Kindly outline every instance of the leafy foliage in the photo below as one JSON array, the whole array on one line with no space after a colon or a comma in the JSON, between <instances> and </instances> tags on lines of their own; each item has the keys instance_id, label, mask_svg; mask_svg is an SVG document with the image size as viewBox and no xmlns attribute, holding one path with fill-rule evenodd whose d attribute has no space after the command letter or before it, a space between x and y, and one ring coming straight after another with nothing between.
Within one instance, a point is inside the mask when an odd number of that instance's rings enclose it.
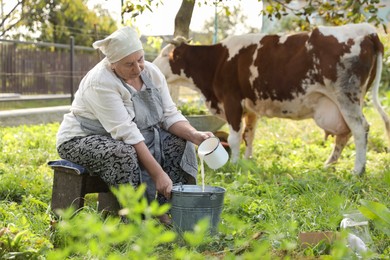
<instances>
[{"instance_id":1,"label":"leafy foliage","mask_svg":"<svg viewBox=\"0 0 390 260\"><path fill-rule=\"evenodd\" d=\"M182 104L178 106L178 108L184 116L185 115L204 115L209 114L208 110L204 104L199 102L194 101L192 102L182 103Z\"/></svg>"},{"instance_id":2,"label":"leafy foliage","mask_svg":"<svg viewBox=\"0 0 390 260\"><path fill-rule=\"evenodd\" d=\"M138 0L136 1L125 1L125 2L122 8L122 15L125 13L130 13L132 18L136 17L141 14L146 10L153 12L153 9L158 7L158 6L162 4L162 0L155 1L151 0L143 1Z\"/></svg>"},{"instance_id":3,"label":"leafy foliage","mask_svg":"<svg viewBox=\"0 0 390 260\"><path fill-rule=\"evenodd\" d=\"M363 200L360 203L363 205L360 207L360 211L370 219L374 221L378 227L382 229L384 233L390 236L390 210L384 205L380 203L373 201L369 201Z\"/></svg>"},{"instance_id":4,"label":"leafy foliage","mask_svg":"<svg viewBox=\"0 0 390 260\"><path fill-rule=\"evenodd\" d=\"M172 242L175 238L176 234L172 231L164 229L154 217L166 212L168 209L167 205L159 207L157 202L148 205L146 199L143 195L146 187L142 185L139 189L135 190L130 186L124 185L114 191L123 208L120 212L123 218L113 217L105 218L101 215L92 212L84 211L75 215L73 210L69 209L60 214L62 218L57 228L60 236L64 238L64 246L53 251L48 256L49 259L64 259L68 257L80 257L87 256L94 259L157 259L155 248L160 245Z\"/></svg>"},{"instance_id":5,"label":"leafy foliage","mask_svg":"<svg viewBox=\"0 0 390 260\"><path fill-rule=\"evenodd\" d=\"M116 24L107 11L98 6L93 10L89 10L83 0L66 1L66 0L45 1L41 0L25 0L16 2L14 9L9 13L9 19L5 18L2 22L7 25L3 33L8 31L12 31L15 39L21 38L27 40L34 39L39 41L68 44L71 36L73 36L76 45L90 46L97 39L105 36L116 30ZM23 33L17 31L18 28L24 28Z\"/></svg>"},{"instance_id":6,"label":"leafy foliage","mask_svg":"<svg viewBox=\"0 0 390 260\"><path fill-rule=\"evenodd\" d=\"M379 8L383 7L379 0L350 0L346 1L336 0L329 1L315 0L305 0L298 4L296 2L289 0L274 0L270 1L266 1L266 6L262 12L271 20L275 18L279 20L286 15L292 13L301 19L301 29L306 30L311 27L311 21L314 16L323 20L327 24L340 25L350 23L368 22L373 23L377 26L382 25L386 31L386 25L382 19L377 14Z\"/></svg>"}]
</instances>

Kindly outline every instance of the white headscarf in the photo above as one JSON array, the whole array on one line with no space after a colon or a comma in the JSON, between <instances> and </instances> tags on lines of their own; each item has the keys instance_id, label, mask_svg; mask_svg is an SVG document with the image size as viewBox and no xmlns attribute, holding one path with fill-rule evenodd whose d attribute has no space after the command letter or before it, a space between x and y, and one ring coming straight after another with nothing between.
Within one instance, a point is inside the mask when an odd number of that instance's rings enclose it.
<instances>
[{"instance_id":1,"label":"white headscarf","mask_svg":"<svg viewBox=\"0 0 390 260\"><path fill-rule=\"evenodd\" d=\"M131 54L139 50L142 50L143 48L141 41L139 39L137 32L133 29L127 26L116 31L109 36L102 40L97 40L99 41L94 42L92 46L96 49L100 49L100 50L107 58L110 63L114 63Z\"/></svg>"}]
</instances>

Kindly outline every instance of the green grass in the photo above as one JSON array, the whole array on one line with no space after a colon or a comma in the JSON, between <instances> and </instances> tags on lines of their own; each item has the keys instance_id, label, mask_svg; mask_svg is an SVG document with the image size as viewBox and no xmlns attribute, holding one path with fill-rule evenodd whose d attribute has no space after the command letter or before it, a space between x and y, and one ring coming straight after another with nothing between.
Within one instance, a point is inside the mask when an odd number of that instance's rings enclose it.
<instances>
[{"instance_id":1,"label":"green grass","mask_svg":"<svg viewBox=\"0 0 390 260\"><path fill-rule=\"evenodd\" d=\"M64 212L56 230L52 228L53 216L49 208L51 195L52 173L46 162L59 158L55 149L55 137L59 124L11 127L0 128L0 259L56 259L127 259L260 259L311 259L317 258L336 259L356 259L355 255L345 245L341 238L330 246L321 244L305 249L300 247L297 238L300 231L338 231L344 213L355 210L360 210L371 215L369 230L373 242L369 247L374 251L363 258L387 259L390 252L390 222L386 222L390 215L390 158L385 137L383 123L370 106L364 112L371 125L366 173L362 178L351 175L355 152L352 140L343 153L339 163L327 169L322 166L331 151L333 138L323 141L323 132L311 121L297 121L262 118L259 123L254 144L254 157L250 160L240 160L238 164L229 163L222 168L214 171L206 167L206 185L226 187L224 206L218 235L208 238L203 232L208 228L201 222L196 231L182 238L156 224L153 217L160 209L156 205L149 207L137 199L138 194L128 190L119 194L129 209L131 221L127 224L121 223L118 218L112 217L105 218L96 211L96 196L91 196L83 212L74 216L71 211ZM390 104L388 99L383 102L389 111ZM141 213L147 212L145 219L141 220Z\"/></svg>"}]
</instances>

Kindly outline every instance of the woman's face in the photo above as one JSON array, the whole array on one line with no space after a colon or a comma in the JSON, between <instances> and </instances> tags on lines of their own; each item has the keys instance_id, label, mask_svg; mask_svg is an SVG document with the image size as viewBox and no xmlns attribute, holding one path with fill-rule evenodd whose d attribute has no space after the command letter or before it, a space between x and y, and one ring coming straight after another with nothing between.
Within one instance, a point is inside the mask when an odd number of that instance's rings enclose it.
<instances>
[{"instance_id":1,"label":"woman's face","mask_svg":"<svg viewBox=\"0 0 390 260\"><path fill-rule=\"evenodd\" d=\"M143 71L144 67L144 52L143 50L139 50L129 55L115 63L111 64L112 68L116 73L119 77L126 81L127 80L136 78L140 76L141 71Z\"/></svg>"}]
</instances>

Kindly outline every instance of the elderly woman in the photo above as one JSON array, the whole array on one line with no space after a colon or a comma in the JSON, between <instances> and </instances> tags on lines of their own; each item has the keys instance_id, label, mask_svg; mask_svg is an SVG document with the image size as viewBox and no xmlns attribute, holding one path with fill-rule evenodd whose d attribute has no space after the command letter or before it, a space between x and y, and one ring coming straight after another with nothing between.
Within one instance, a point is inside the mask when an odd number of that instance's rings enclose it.
<instances>
[{"instance_id":1,"label":"elderly woman","mask_svg":"<svg viewBox=\"0 0 390 260\"><path fill-rule=\"evenodd\" d=\"M106 57L87 73L81 82L77 91L69 113L65 115L57 135L57 149L60 157L85 167L91 173L98 175L108 184L114 186L122 184L131 184L134 188L143 183L147 183L147 196L149 201L155 199L157 193L161 202L170 198L173 183L183 183L192 184L196 183L197 163L194 144L198 145L204 140L213 135L211 132L201 132L192 127L183 115L178 110L171 98L165 78L155 65L144 60L144 50L136 32L131 27L123 27L104 39L93 43L93 47L100 50Z\"/></svg>"}]
</instances>

